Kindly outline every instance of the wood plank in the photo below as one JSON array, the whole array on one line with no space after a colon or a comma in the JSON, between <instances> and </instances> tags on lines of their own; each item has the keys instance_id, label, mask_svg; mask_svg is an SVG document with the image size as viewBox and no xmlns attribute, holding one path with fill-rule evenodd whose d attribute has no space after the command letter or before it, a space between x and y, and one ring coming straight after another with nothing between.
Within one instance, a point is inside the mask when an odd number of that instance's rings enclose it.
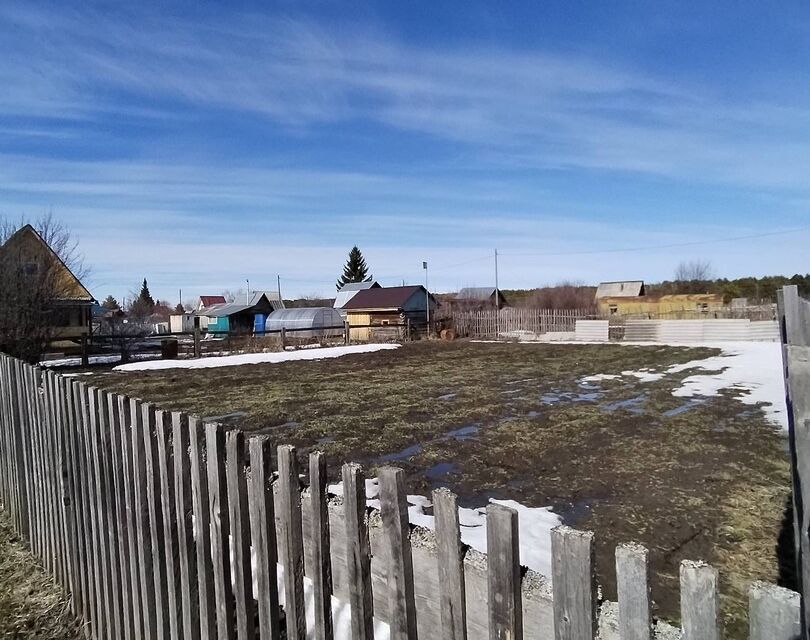
<instances>
[{"instance_id":1,"label":"wood plank","mask_svg":"<svg viewBox=\"0 0 810 640\"><path fill-rule=\"evenodd\" d=\"M190 449L190 464L191 492L194 521L194 535L196 550L197 587L200 633L199 637L205 639L215 637L217 629L216 620L216 605L214 597L214 573L211 548L210 514L207 465L206 460L206 438L204 429L196 417L190 416L188 430Z\"/></svg>"},{"instance_id":2,"label":"wood plank","mask_svg":"<svg viewBox=\"0 0 810 640\"><path fill-rule=\"evenodd\" d=\"M652 640L652 623L649 564L647 548L636 544L623 544L616 547L615 556L617 583L619 632L621 640Z\"/></svg>"},{"instance_id":3,"label":"wood plank","mask_svg":"<svg viewBox=\"0 0 810 640\"><path fill-rule=\"evenodd\" d=\"M315 640L333 640L332 601L332 580L327 486L327 466L326 457L320 452L312 452L309 457L311 528L311 542L313 571L311 577L313 584L315 623Z\"/></svg>"},{"instance_id":4,"label":"wood plank","mask_svg":"<svg viewBox=\"0 0 810 640\"><path fill-rule=\"evenodd\" d=\"M84 556L83 543L84 533L81 527L80 500L80 493L77 462L78 452L76 439L77 425L77 417L73 389L73 382L66 378L60 377L61 385L61 392L65 405L65 438L66 456L68 463L66 467L67 475L66 482L69 489L69 504L66 510L68 518L68 530L70 538L72 580L71 581L71 611L78 616L82 614L82 602L86 592L86 578L84 566ZM33 369L29 372L29 382L33 394L34 384ZM32 401L29 404L33 419L36 420Z\"/></svg>"},{"instance_id":5,"label":"wood plank","mask_svg":"<svg viewBox=\"0 0 810 640\"><path fill-rule=\"evenodd\" d=\"M77 452L76 463L79 512L77 522L83 533L80 548L83 557L82 562L86 581L81 616L86 622L93 622L96 608L97 596L97 584L95 580L95 556L94 539L91 533L91 512L89 470L88 464L89 456L89 447L86 437L89 419L88 398L83 384L74 383L73 389L74 399L74 410L76 414L76 431L75 435Z\"/></svg>"},{"instance_id":6,"label":"wood plank","mask_svg":"<svg viewBox=\"0 0 810 640\"><path fill-rule=\"evenodd\" d=\"M716 569L704 563L683 560L680 569L682 640L720 640L721 636L718 604L718 593L717 589L718 575Z\"/></svg>"},{"instance_id":7,"label":"wood plank","mask_svg":"<svg viewBox=\"0 0 810 640\"><path fill-rule=\"evenodd\" d=\"M108 394L104 391L97 390L99 417L98 430L99 446L101 461L101 475L102 481L100 487L102 498L103 525L106 536L108 562L107 566L110 594L110 613L111 637L120 639L123 635L123 602L121 592L122 584L118 543L117 512L110 438L110 422Z\"/></svg>"},{"instance_id":8,"label":"wood plank","mask_svg":"<svg viewBox=\"0 0 810 640\"><path fill-rule=\"evenodd\" d=\"M281 524L281 549L282 565L284 569L285 609L287 636L288 640L306 640L306 615L303 584L304 570L304 560L301 499L296 451L294 447L283 445L278 447L279 491L279 516Z\"/></svg>"},{"instance_id":9,"label":"wood plank","mask_svg":"<svg viewBox=\"0 0 810 640\"><path fill-rule=\"evenodd\" d=\"M487 508L487 555L489 623L490 639L495 640L523 640L523 628L521 578L519 556L518 516L516 510L497 504L490 504Z\"/></svg>"},{"instance_id":10,"label":"wood plank","mask_svg":"<svg viewBox=\"0 0 810 640\"><path fill-rule=\"evenodd\" d=\"M456 496L446 488L435 489L432 495L433 499L438 560L438 575L439 583L442 587L440 591L441 640L467 640L466 622L466 601L464 567L463 557L464 553L460 538L459 516Z\"/></svg>"},{"instance_id":11,"label":"wood plank","mask_svg":"<svg viewBox=\"0 0 810 640\"><path fill-rule=\"evenodd\" d=\"M57 466L55 470L57 483L57 512L59 532L59 562L61 570L61 583L64 590L69 592L71 588L71 568L70 563L71 555L67 513L66 509L69 499L69 493L67 485L67 470L65 428L65 411L63 397L61 393L60 376L53 374L52 388L54 413L54 441L56 449L56 458ZM28 445L30 447L30 437L27 437Z\"/></svg>"},{"instance_id":12,"label":"wood plank","mask_svg":"<svg viewBox=\"0 0 810 640\"><path fill-rule=\"evenodd\" d=\"M389 627L392 640L416 640L417 634L416 611L413 580L413 567L410 540L410 527L408 517L408 506L404 481L404 470L397 468L387 467L380 470L379 479L382 524L388 575L389 599Z\"/></svg>"},{"instance_id":13,"label":"wood plank","mask_svg":"<svg viewBox=\"0 0 810 640\"><path fill-rule=\"evenodd\" d=\"M256 559L256 576L259 629L261 638L276 638L281 636L277 574L278 555L277 550L275 516L272 481L272 471L271 460L272 444L267 436L257 436L249 439L250 479L248 486L250 506L249 510L252 542Z\"/></svg>"},{"instance_id":14,"label":"wood plank","mask_svg":"<svg viewBox=\"0 0 810 640\"><path fill-rule=\"evenodd\" d=\"M594 546L592 533L579 531L565 526L560 526L551 530L552 556L552 577L555 636L556 640L591 640L595 637L597 624L597 596L594 572Z\"/></svg>"},{"instance_id":15,"label":"wood plank","mask_svg":"<svg viewBox=\"0 0 810 640\"><path fill-rule=\"evenodd\" d=\"M143 404L137 399L130 399L131 438L133 459L134 499L134 512L138 557L138 565L141 613L141 631L143 639L157 638L159 633L156 593L153 582L153 558L151 524L147 497L149 480L147 474L146 451L147 433L149 426L144 424Z\"/></svg>"},{"instance_id":16,"label":"wood plank","mask_svg":"<svg viewBox=\"0 0 810 640\"><path fill-rule=\"evenodd\" d=\"M220 640L234 640L236 635L233 586L231 574L228 512L227 505L227 490L225 470L225 434L217 424L205 424L209 498L211 546L214 574L214 591L216 606L217 633Z\"/></svg>"},{"instance_id":17,"label":"wood plank","mask_svg":"<svg viewBox=\"0 0 810 640\"><path fill-rule=\"evenodd\" d=\"M255 634L255 609L253 597L249 517L248 513L245 444L244 434L239 431L231 431L226 434L226 471L229 519L230 526L234 597L234 604L236 615L237 638L253 640Z\"/></svg>"},{"instance_id":18,"label":"wood plank","mask_svg":"<svg viewBox=\"0 0 810 640\"><path fill-rule=\"evenodd\" d=\"M73 410L73 399L70 380L59 375L58 382L58 391L62 405L62 467L64 493L63 497L67 538L67 547L69 554L69 584L71 600L71 610L74 614L78 614L80 610L82 571L79 565L79 538L81 534L81 530L77 528L76 515L77 493L75 479L75 462L76 454L74 438L75 430L75 416ZM32 381L29 371L27 376L29 385ZM33 387L29 386L30 392L33 393Z\"/></svg>"},{"instance_id":19,"label":"wood plank","mask_svg":"<svg viewBox=\"0 0 810 640\"><path fill-rule=\"evenodd\" d=\"M347 569L351 618L352 636L353 640L374 640L373 623L373 600L371 580L371 569L370 546L366 513L366 499L365 476L361 466L348 462L342 468Z\"/></svg>"},{"instance_id":20,"label":"wood plank","mask_svg":"<svg viewBox=\"0 0 810 640\"><path fill-rule=\"evenodd\" d=\"M750 640L797 640L801 635L801 599L799 593L763 582L756 582L751 585L749 592L749 612Z\"/></svg>"},{"instance_id":21,"label":"wood plank","mask_svg":"<svg viewBox=\"0 0 810 640\"><path fill-rule=\"evenodd\" d=\"M166 570L166 557L163 526L163 513L159 466L158 439L156 435L156 409L148 403L141 404L143 447L145 462L147 508L151 541L151 575L155 597L156 616L156 637L170 637L168 582Z\"/></svg>"},{"instance_id":22,"label":"wood plank","mask_svg":"<svg viewBox=\"0 0 810 640\"><path fill-rule=\"evenodd\" d=\"M91 520L95 551L95 559L94 568L97 600L96 621L97 637L108 637L112 635L111 624L111 604L109 578L108 570L109 560L107 549L107 535L104 527L101 485L101 466L98 427L99 418L98 413L98 400L97 389L90 387L85 389L88 395L89 427L87 434L89 454L88 468L90 472L89 481L91 489Z\"/></svg>"},{"instance_id":23,"label":"wood plank","mask_svg":"<svg viewBox=\"0 0 810 640\"><path fill-rule=\"evenodd\" d=\"M125 550L122 555L128 565L129 589L123 592L127 594L131 614L131 626L132 636L140 640L146 637L144 629L139 561L140 557L137 527L138 514L135 499L135 486L138 481L135 477L135 466L133 456L133 438L137 430L131 411L131 401L123 396L117 395L115 401L118 417L118 430L117 439L121 452L121 474L123 491L125 546Z\"/></svg>"},{"instance_id":24,"label":"wood plank","mask_svg":"<svg viewBox=\"0 0 810 640\"><path fill-rule=\"evenodd\" d=\"M162 537L164 568L166 583L166 594L167 606L166 615L168 622L169 637L175 640L182 637L182 606L179 591L179 559L176 552L177 542L176 512L174 502L174 469L173 450L171 440L171 425L167 424L169 415L161 410L155 410L156 459L159 472L159 480L161 503Z\"/></svg>"},{"instance_id":25,"label":"wood plank","mask_svg":"<svg viewBox=\"0 0 810 640\"><path fill-rule=\"evenodd\" d=\"M793 493L794 519L794 538L798 585L805 602L810 602L810 507L810 445L810 303L799 296L798 286L792 285L783 288L778 294L778 311L783 353L783 362L785 383ZM806 606L802 611L802 624L804 636L810 635L810 618Z\"/></svg>"},{"instance_id":26,"label":"wood plank","mask_svg":"<svg viewBox=\"0 0 810 640\"><path fill-rule=\"evenodd\" d=\"M179 582L182 613L182 636L188 640L195 639L200 637L196 552L192 515L193 511L189 448L189 435L185 418L182 413L174 411L171 415L172 431L174 491L177 533L177 553L179 561Z\"/></svg>"}]
</instances>

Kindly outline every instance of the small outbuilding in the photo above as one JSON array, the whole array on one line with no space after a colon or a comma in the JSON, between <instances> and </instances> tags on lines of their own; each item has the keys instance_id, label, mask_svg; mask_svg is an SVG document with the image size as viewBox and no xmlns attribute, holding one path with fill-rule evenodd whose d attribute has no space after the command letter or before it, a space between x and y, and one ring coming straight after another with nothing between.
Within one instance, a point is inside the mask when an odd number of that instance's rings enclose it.
<instances>
[{"instance_id":1,"label":"small outbuilding","mask_svg":"<svg viewBox=\"0 0 810 640\"><path fill-rule=\"evenodd\" d=\"M217 304L199 311L199 315L206 317L208 322L207 329L209 333L225 334L229 333L248 334L254 331L257 314L269 315L274 311L285 308L283 302L277 295L263 291L253 292L251 299L246 303L234 303Z\"/></svg>"},{"instance_id":2,"label":"small outbuilding","mask_svg":"<svg viewBox=\"0 0 810 640\"><path fill-rule=\"evenodd\" d=\"M438 304L432 294L428 294L424 286L414 285L410 286L369 288L358 292L343 308L350 326L352 340L366 341L384 339L394 339L404 335L403 327L407 322L414 328L425 328L427 323L427 310L429 305L431 317L435 315Z\"/></svg>"}]
</instances>

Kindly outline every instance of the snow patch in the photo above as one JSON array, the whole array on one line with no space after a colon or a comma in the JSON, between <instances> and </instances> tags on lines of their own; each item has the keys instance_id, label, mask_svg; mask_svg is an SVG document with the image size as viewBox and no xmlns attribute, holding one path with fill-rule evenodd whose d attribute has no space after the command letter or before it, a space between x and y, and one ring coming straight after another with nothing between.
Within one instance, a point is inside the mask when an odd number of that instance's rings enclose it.
<instances>
[{"instance_id":1,"label":"snow patch","mask_svg":"<svg viewBox=\"0 0 810 640\"><path fill-rule=\"evenodd\" d=\"M131 363L117 366L112 370L125 372L149 370L212 368L258 364L272 364L291 361L314 360L336 358L345 355L367 353L398 348L400 344L368 344L303 350L299 351L246 354L185 360L165 360Z\"/></svg>"},{"instance_id":2,"label":"snow patch","mask_svg":"<svg viewBox=\"0 0 810 640\"><path fill-rule=\"evenodd\" d=\"M516 510L518 514L520 546L520 564L544 575L551 581L551 529L562 524L562 519L548 507L527 507L515 501L490 499L490 503L500 504ZM486 554L487 548L486 523L486 507L473 508L459 508L460 533L462 542L482 553ZM420 495L407 495L409 523L435 531L435 518L425 512L433 505L430 499ZM367 507L380 510L379 491L379 482L377 478L366 479L366 489ZM329 485L328 492L333 495L343 496L343 483Z\"/></svg>"}]
</instances>

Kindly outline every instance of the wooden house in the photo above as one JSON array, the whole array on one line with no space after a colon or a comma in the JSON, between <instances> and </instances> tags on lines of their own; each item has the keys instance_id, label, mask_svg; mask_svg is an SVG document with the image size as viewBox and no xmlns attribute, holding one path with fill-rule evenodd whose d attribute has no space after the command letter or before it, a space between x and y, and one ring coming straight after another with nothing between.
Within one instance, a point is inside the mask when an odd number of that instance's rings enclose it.
<instances>
[{"instance_id":1,"label":"wooden house","mask_svg":"<svg viewBox=\"0 0 810 640\"><path fill-rule=\"evenodd\" d=\"M362 341L396 338L403 333L399 327L407 322L414 328L425 328L427 321L427 310L429 305L431 317L434 317L438 304L434 296L428 293L423 285L371 288L359 291L343 306L352 339Z\"/></svg>"},{"instance_id":2,"label":"wooden house","mask_svg":"<svg viewBox=\"0 0 810 640\"><path fill-rule=\"evenodd\" d=\"M197 313L207 319L207 329L209 333L228 334L249 334L253 332L257 315L267 316L276 310L285 308L283 302L276 294L264 291L258 291L253 293L249 301L242 303L237 302L216 304L210 307L203 309Z\"/></svg>"},{"instance_id":3,"label":"wooden house","mask_svg":"<svg viewBox=\"0 0 810 640\"><path fill-rule=\"evenodd\" d=\"M89 291L36 230L28 223L14 233L0 249L4 263L32 278L32 286L42 286L51 297L48 315L52 339L74 341L90 333L92 324L92 307L97 303Z\"/></svg>"}]
</instances>

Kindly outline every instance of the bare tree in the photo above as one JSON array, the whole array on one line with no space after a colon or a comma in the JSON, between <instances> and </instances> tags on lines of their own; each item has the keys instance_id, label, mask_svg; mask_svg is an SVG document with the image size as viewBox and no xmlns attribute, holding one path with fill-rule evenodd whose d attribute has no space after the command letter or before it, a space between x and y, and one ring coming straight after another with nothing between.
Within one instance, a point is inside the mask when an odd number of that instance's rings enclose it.
<instances>
[{"instance_id":1,"label":"bare tree","mask_svg":"<svg viewBox=\"0 0 810 640\"><path fill-rule=\"evenodd\" d=\"M38 361L45 349L59 334L60 302L75 296L75 282L65 276L64 266L80 280L87 276L88 271L78 250L77 242L68 229L48 213L31 225L53 252L43 251L39 245L21 241L7 242L29 223L23 218L15 222L4 219L0 221L0 350L31 362Z\"/></svg>"},{"instance_id":2,"label":"bare tree","mask_svg":"<svg viewBox=\"0 0 810 640\"><path fill-rule=\"evenodd\" d=\"M692 260L690 261L682 261L676 269L674 280L680 282L706 282L715 278L711 262L706 260Z\"/></svg>"}]
</instances>

